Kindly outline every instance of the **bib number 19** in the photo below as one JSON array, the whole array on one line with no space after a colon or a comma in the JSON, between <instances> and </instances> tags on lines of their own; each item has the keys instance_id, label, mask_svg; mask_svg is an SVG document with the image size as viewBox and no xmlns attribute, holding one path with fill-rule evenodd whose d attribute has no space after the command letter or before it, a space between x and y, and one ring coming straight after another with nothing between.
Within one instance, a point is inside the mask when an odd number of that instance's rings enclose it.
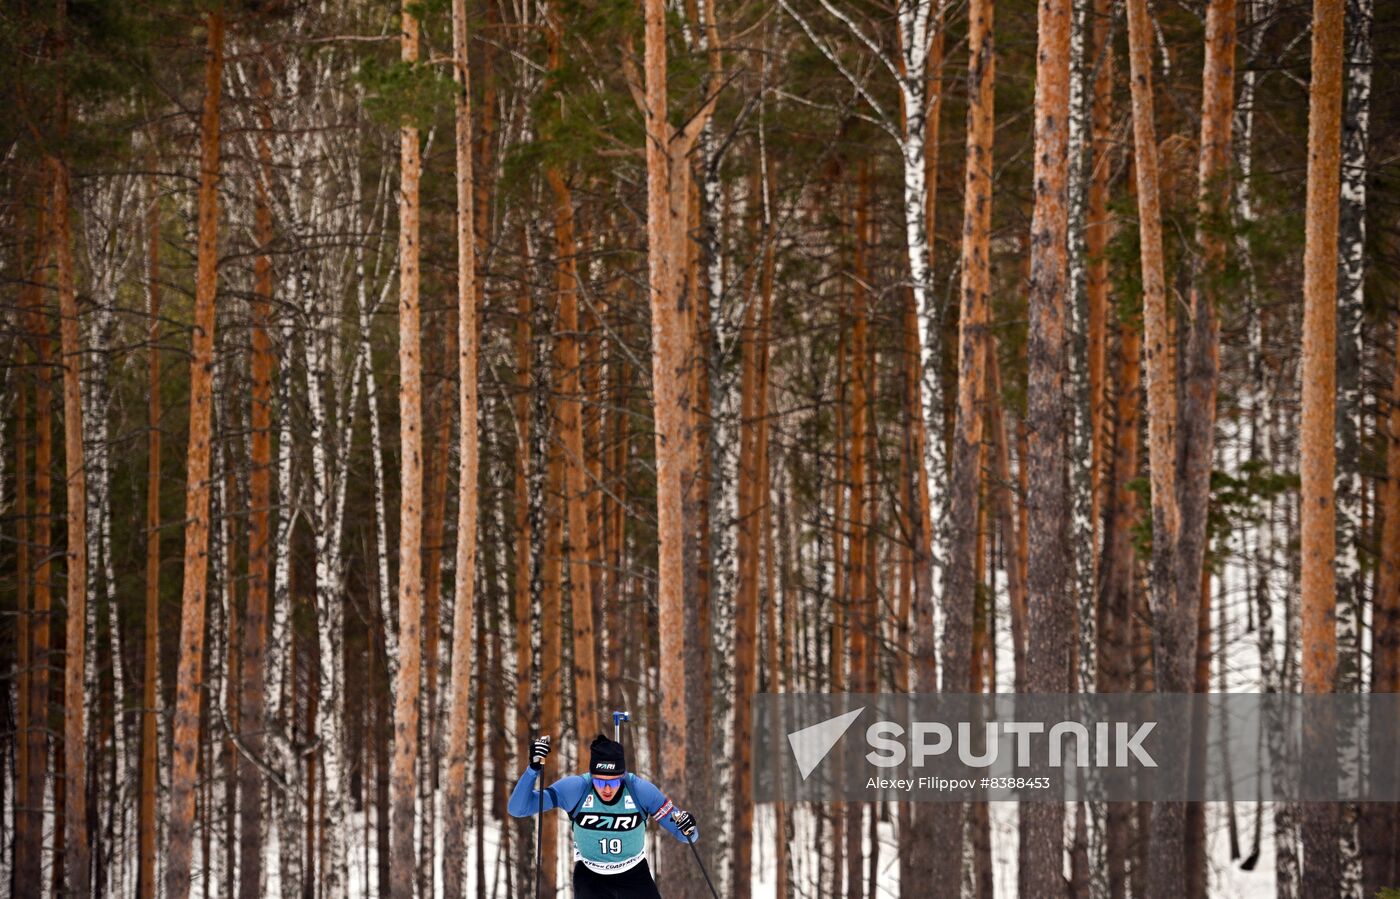
<instances>
[{"instance_id":1,"label":"bib number 19","mask_svg":"<svg viewBox=\"0 0 1400 899\"><path fill-rule=\"evenodd\" d=\"M614 838L610 839L599 839L601 854L620 854L622 850L622 844L620 838Z\"/></svg>"}]
</instances>

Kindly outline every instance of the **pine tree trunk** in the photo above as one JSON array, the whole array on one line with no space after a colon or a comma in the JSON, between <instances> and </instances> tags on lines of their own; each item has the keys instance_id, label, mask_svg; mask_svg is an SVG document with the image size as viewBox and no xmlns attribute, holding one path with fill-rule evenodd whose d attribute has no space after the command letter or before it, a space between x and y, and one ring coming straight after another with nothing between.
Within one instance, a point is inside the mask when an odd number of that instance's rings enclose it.
<instances>
[{"instance_id":1,"label":"pine tree trunk","mask_svg":"<svg viewBox=\"0 0 1400 899\"><path fill-rule=\"evenodd\" d=\"M1069 593L1072 576L1069 546L1072 505L1068 490L1068 435L1066 326L1070 305L1067 274L1069 67L1072 8L1069 0L1040 0L1038 11L1038 45L1035 102L1035 201L1031 229L1027 396L1028 458L1028 551L1027 580L1028 614L1027 687L1033 693L1071 692L1072 599ZM1029 802L1021 804L1023 851L1022 881L1030 896L1064 896L1063 862L1064 805L1060 803Z\"/></svg>"},{"instance_id":2,"label":"pine tree trunk","mask_svg":"<svg viewBox=\"0 0 1400 899\"><path fill-rule=\"evenodd\" d=\"M1303 692L1324 695L1335 690L1337 659L1335 557L1336 553L1335 460L1337 258L1342 59L1344 22L1344 0L1315 0L1313 17L1305 251L1300 452L1301 615ZM1302 892L1309 896L1332 895L1338 890L1340 874L1338 806L1330 803L1306 803L1303 809L1304 862ZM1334 776L1336 772L1319 772L1319 777Z\"/></svg>"},{"instance_id":3,"label":"pine tree trunk","mask_svg":"<svg viewBox=\"0 0 1400 899\"><path fill-rule=\"evenodd\" d=\"M249 753L261 759L265 751L267 615L271 580L270 550L272 490L271 486L272 458L271 454L273 353L271 339L273 275L270 248L275 237L269 193L272 174L272 154L266 131L271 130L271 118L265 107L260 116L264 132L257 141L259 175L255 197L255 241L260 251L254 261L252 352L251 469L249 473L250 513L248 583L243 622L241 718L244 742ZM255 765L246 760L240 761L241 825L240 899L256 899L263 894L263 821L262 778ZM260 98L265 105L272 98L271 78L264 72L260 77Z\"/></svg>"},{"instance_id":4,"label":"pine tree trunk","mask_svg":"<svg viewBox=\"0 0 1400 899\"><path fill-rule=\"evenodd\" d=\"M1118 389L1112 427L1112 450L1107 477L1111 492L1103 526L1103 575L1099 581L1101 618L1098 645L1096 682L1101 693L1120 693L1132 690L1132 623L1134 616L1137 578L1132 534L1138 515L1136 496L1129 484L1138 477L1139 459L1140 358L1141 333L1133 323L1121 324L1116 378ZM1105 813L1109 888L1112 899L1121 899L1126 893L1131 807L1125 803L1108 803Z\"/></svg>"},{"instance_id":5,"label":"pine tree trunk","mask_svg":"<svg viewBox=\"0 0 1400 899\"><path fill-rule=\"evenodd\" d=\"M545 427L543 452L545 473L542 514L545 521L541 565L539 677L540 693L539 733L546 735L562 734L564 729L563 700L565 693L563 655L563 635L562 564L564 552L564 536L566 479L563 454L553 427L558 417L557 411L551 410L541 423ZM558 857L557 816L546 815L543 825L543 865L542 888L546 896L554 896ZM549 381L550 371L542 368L536 391L547 390L552 397L558 394ZM560 755L560 765L568 757Z\"/></svg>"},{"instance_id":6,"label":"pine tree trunk","mask_svg":"<svg viewBox=\"0 0 1400 899\"><path fill-rule=\"evenodd\" d=\"M971 10L969 96L960 296L957 417L954 432L949 498L948 581L944 595L943 692L960 693L971 691L971 646L974 605L974 549L977 527L977 488L983 428L984 382L989 339L990 239L992 200L995 59L992 0L978 0ZM956 883L955 870L939 881Z\"/></svg>"},{"instance_id":7,"label":"pine tree trunk","mask_svg":"<svg viewBox=\"0 0 1400 899\"><path fill-rule=\"evenodd\" d=\"M1092 71L1090 110L1090 174L1087 192L1084 231L1084 251L1088 261L1085 283L1087 299L1087 370L1089 386L1091 460L1092 519L1095 560L1099 559L1103 551L1102 525L1106 507L1112 500L1106 474L1108 465L1110 408L1106 381L1110 279L1106 252L1112 228L1108 210L1111 142L1113 121L1114 50L1110 42L1114 9L1109 0L1093 0L1090 63Z\"/></svg>"},{"instance_id":8,"label":"pine tree trunk","mask_svg":"<svg viewBox=\"0 0 1400 899\"><path fill-rule=\"evenodd\" d=\"M224 23L221 9L208 14L208 54L205 73L205 93L201 125L201 172L199 196L195 324L190 371L190 415L186 486L187 490L180 649L176 701L166 888L168 899L185 899L189 894L203 676L206 591L208 560L213 347L218 255L218 182L220 175L220 108Z\"/></svg>"},{"instance_id":9,"label":"pine tree trunk","mask_svg":"<svg viewBox=\"0 0 1400 899\"><path fill-rule=\"evenodd\" d=\"M943 692L962 693L971 691L971 658L975 592L974 564L980 448L982 440L982 380L985 376L989 322L991 187L993 165L995 57L993 24L995 8L993 0L977 0L969 11L969 92L960 301L957 393L958 400L951 454L952 472L949 483L948 584L943 596L945 626L942 640ZM950 895L960 888L963 852L934 853L932 878L935 894ZM935 813L935 841L941 845L962 847L965 809L962 803L953 803Z\"/></svg>"},{"instance_id":10,"label":"pine tree trunk","mask_svg":"<svg viewBox=\"0 0 1400 899\"><path fill-rule=\"evenodd\" d=\"M1018 550L1021 539L1010 462L1010 438L1005 422L1000 366L995 351L987 354L988 376L987 422L994 455L993 485L992 489L998 529L1001 535L1008 584L1007 589L1010 608L1013 661L1013 683L1015 692L1024 692L1026 688L1027 616L1027 575Z\"/></svg>"},{"instance_id":11,"label":"pine tree trunk","mask_svg":"<svg viewBox=\"0 0 1400 899\"><path fill-rule=\"evenodd\" d=\"M393 879L392 894L396 899L412 899L416 869L414 836L416 786L415 778L418 748L423 588L421 567L423 490L421 337L419 287L419 185L421 166L418 129L411 124L400 128L399 265L399 331L401 499L400 508L398 666L395 688L394 749L391 777ZM410 65L418 62L419 28L414 4L405 1L402 8L401 60Z\"/></svg>"},{"instance_id":12,"label":"pine tree trunk","mask_svg":"<svg viewBox=\"0 0 1400 899\"><path fill-rule=\"evenodd\" d=\"M45 784L49 774L49 668L52 663L49 630L52 622L53 534L52 505L53 483L53 333L42 307L50 239L45 213L49 199L40 199L42 210L35 222L36 247L35 272L25 296L25 318L34 343L34 550L37 563L34 572L34 596L29 614L29 633L32 643L29 680L28 777L28 813L14 876L34 885L42 881Z\"/></svg>"},{"instance_id":13,"label":"pine tree trunk","mask_svg":"<svg viewBox=\"0 0 1400 899\"><path fill-rule=\"evenodd\" d=\"M454 0L452 10L454 64L457 86L455 109L456 158L458 297L459 455L459 486L451 674L443 848L444 864L443 893L445 899L459 899L464 893L466 834L466 802L465 789L473 610L477 560L478 467L477 380L479 329L477 325L476 249L473 172L472 115L466 0ZM476 790L481 788L481 775L477 773ZM496 773L498 779L506 775L503 770ZM478 772L482 760L478 751Z\"/></svg>"},{"instance_id":14,"label":"pine tree trunk","mask_svg":"<svg viewBox=\"0 0 1400 899\"><path fill-rule=\"evenodd\" d=\"M532 633L533 565L532 559L533 531L530 496L533 440L531 423L532 401L532 380L531 291L526 287L518 292L515 342L515 367L517 378L513 400L515 425L513 519L515 539L512 593L514 609L516 708L516 755L521 758L526 754L531 734L534 657ZM530 875L526 857L533 845L535 827L531 819L523 819L518 826L520 854L519 878L522 885Z\"/></svg>"},{"instance_id":15,"label":"pine tree trunk","mask_svg":"<svg viewBox=\"0 0 1400 899\"><path fill-rule=\"evenodd\" d=\"M558 308L555 354L559 383L558 417L565 463L564 506L567 528L566 552L568 563L577 724L580 739L589 739L602 726L598 708L590 563L587 557L587 475L583 444L580 376L577 251L572 193L560 173L551 169L547 174L555 200L555 226Z\"/></svg>"},{"instance_id":16,"label":"pine tree trunk","mask_svg":"<svg viewBox=\"0 0 1400 899\"><path fill-rule=\"evenodd\" d=\"M737 545L738 578L735 615L734 677L735 713L733 744L733 807L735 815L732 880L735 899L748 899L753 877L753 760L751 756L752 700L758 689L757 667L759 586L763 513L766 508L766 476L762 449L766 428L767 327L771 308L772 238L764 231L758 302L747 304L741 338L742 351L738 513L739 539ZM749 185L756 188L760 180L754 176ZM749 230L757 238L756 229Z\"/></svg>"},{"instance_id":17,"label":"pine tree trunk","mask_svg":"<svg viewBox=\"0 0 1400 899\"><path fill-rule=\"evenodd\" d=\"M39 862L42 819L38 811L43 799L31 793L31 745L37 717L30 692L35 675L32 616L35 591L32 570L29 489L30 471L29 378L21 378L17 384L15 410L16 484L13 514L17 516L16 541L17 598L16 643L17 732L15 736L15 775L11 886L24 882L35 882ZM38 296L38 271L43 245L42 227L32 236L35 259L21 258L20 271L31 271L29 283L20 290L22 313L17 317L26 344L38 335L32 333ZM30 354L22 349L16 356L17 360L27 362ZM22 255L27 245L21 241L18 249Z\"/></svg>"},{"instance_id":18,"label":"pine tree trunk","mask_svg":"<svg viewBox=\"0 0 1400 899\"><path fill-rule=\"evenodd\" d=\"M148 241L147 274L149 323L148 342L147 470L145 540L145 587L141 740L141 769L138 823L138 869L137 890L139 899L154 899L156 892L156 798L159 788L157 769L158 750L157 721L159 709L158 666L161 545L160 487L161 483L161 382L160 344L161 338L160 249L161 245L158 182L153 163L147 217Z\"/></svg>"},{"instance_id":19,"label":"pine tree trunk","mask_svg":"<svg viewBox=\"0 0 1400 899\"><path fill-rule=\"evenodd\" d=\"M867 633L874 619L868 615L866 587L866 456L869 426L867 403L867 368L869 320L868 277L865 245L868 239L870 190L868 165L860 165L853 227L854 262L852 278L849 385L848 390L849 418L849 541L846 601L847 605L847 630L850 658L850 689L854 692L870 692L870 686L866 682ZM867 805L858 801L845 804L846 826L847 884L845 894L852 899L861 899L864 887L863 816Z\"/></svg>"},{"instance_id":20,"label":"pine tree trunk","mask_svg":"<svg viewBox=\"0 0 1400 899\"><path fill-rule=\"evenodd\" d=\"M1191 306L1182 398L1179 498L1182 528L1175 563L1180 603L1196 610L1195 667L1192 688L1195 692L1209 692L1210 640L1210 579L1205 559L1208 536L1208 515L1218 383L1219 329L1215 309L1217 286L1223 276L1227 248L1215 222L1225 220L1231 197L1228 181L1233 105L1236 14L1234 0L1213 0L1207 12L1197 209L1197 238L1200 260L1190 294ZM1184 849L1185 881L1192 896L1206 894L1205 806L1195 802L1188 807ZM1194 735L1192 778L1204 762L1204 743Z\"/></svg>"},{"instance_id":21,"label":"pine tree trunk","mask_svg":"<svg viewBox=\"0 0 1400 899\"><path fill-rule=\"evenodd\" d=\"M85 897L90 891L90 858L86 822L86 720L84 675L87 631L87 580L86 491L80 373L81 353L69 228L68 171L63 161L51 159L53 192L53 247L57 264L62 362L66 481L66 602L65 606L63 784L79 786L63 790L63 879L66 893Z\"/></svg>"},{"instance_id":22,"label":"pine tree trunk","mask_svg":"<svg viewBox=\"0 0 1400 899\"><path fill-rule=\"evenodd\" d=\"M670 795L684 801L688 779L687 669L696 643L687 639L686 586L692 583L687 570L687 522L685 513L688 478L694 459L689 380L693 344L685 295L683 266L689 191L688 154L714 109L714 97L677 133L668 122L665 7L661 0L645 0L644 113L646 125L648 261L649 304L651 312L658 534L659 683L660 699L658 738L665 750L659 760L658 775ZM695 893L697 876L678 841L663 842L662 867L675 873L677 893L684 898Z\"/></svg>"}]
</instances>

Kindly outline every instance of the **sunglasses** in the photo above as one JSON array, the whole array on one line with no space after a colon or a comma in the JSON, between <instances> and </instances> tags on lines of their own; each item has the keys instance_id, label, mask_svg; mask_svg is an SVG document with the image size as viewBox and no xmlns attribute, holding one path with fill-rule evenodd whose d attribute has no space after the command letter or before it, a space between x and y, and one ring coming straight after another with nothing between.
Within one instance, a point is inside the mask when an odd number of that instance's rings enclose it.
<instances>
[{"instance_id":1,"label":"sunglasses","mask_svg":"<svg viewBox=\"0 0 1400 899\"><path fill-rule=\"evenodd\" d=\"M597 790L614 789L621 786L622 778L618 777L613 777L607 778L594 776L591 781Z\"/></svg>"}]
</instances>

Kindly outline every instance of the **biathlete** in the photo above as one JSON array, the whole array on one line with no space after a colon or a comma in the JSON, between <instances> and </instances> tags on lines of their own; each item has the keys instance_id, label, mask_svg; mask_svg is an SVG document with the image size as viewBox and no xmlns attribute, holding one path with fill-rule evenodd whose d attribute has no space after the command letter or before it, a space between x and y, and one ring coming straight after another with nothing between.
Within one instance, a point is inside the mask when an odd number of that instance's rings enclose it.
<instances>
[{"instance_id":1,"label":"biathlete","mask_svg":"<svg viewBox=\"0 0 1400 899\"><path fill-rule=\"evenodd\" d=\"M645 818L649 816L682 842L698 841L699 833L695 819L686 811L676 811L670 799L657 786L627 770L623 745L600 734L590 745L589 773L567 776L544 788L542 797L535 794L542 766L551 749L548 736L532 741L529 767L523 772L508 802L508 812L515 817L526 817L555 808L564 809L571 820L575 863L572 880L576 899L661 899L645 856Z\"/></svg>"}]
</instances>

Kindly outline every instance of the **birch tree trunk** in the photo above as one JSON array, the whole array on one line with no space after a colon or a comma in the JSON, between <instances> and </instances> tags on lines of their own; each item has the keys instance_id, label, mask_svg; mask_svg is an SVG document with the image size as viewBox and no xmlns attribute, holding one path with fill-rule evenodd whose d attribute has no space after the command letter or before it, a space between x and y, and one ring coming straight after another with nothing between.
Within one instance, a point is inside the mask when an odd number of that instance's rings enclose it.
<instances>
[{"instance_id":1,"label":"birch tree trunk","mask_svg":"<svg viewBox=\"0 0 1400 899\"><path fill-rule=\"evenodd\" d=\"M169 899L186 899L189 891L202 694L207 567L208 563L213 344L217 285L220 154L220 109L224 23L222 9L216 9L207 15L208 39L201 132L201 168L198 213L198 247L194 329L191 366L189 444L187 455L187 490L180 649L174 729L174 759L171 785L169 842L165 890Z\"/></svg>"},{"instance_id":2,"label":"birch tree trunk","mask_svg":"<svg viewBox=\"0 0 1400 899\"><path fill-rule=\"evenodd\" d=\"M1374 0L1345 0L1346 84L1341 132L1341 191L1339 200L1338 395L1336 426L1338 453L1336 511L1338 519L1336 573L1338 635L1342 650L1339 658L1338 689L1351 693L1360 688L1362 660L1357 651L1365 589L1360 561L1363 527L1362 443L1364 439L1363 386L1365 356L1364 325L1366 220L1372 52L1371 36Z\"/></svg>"}]
</instances>

